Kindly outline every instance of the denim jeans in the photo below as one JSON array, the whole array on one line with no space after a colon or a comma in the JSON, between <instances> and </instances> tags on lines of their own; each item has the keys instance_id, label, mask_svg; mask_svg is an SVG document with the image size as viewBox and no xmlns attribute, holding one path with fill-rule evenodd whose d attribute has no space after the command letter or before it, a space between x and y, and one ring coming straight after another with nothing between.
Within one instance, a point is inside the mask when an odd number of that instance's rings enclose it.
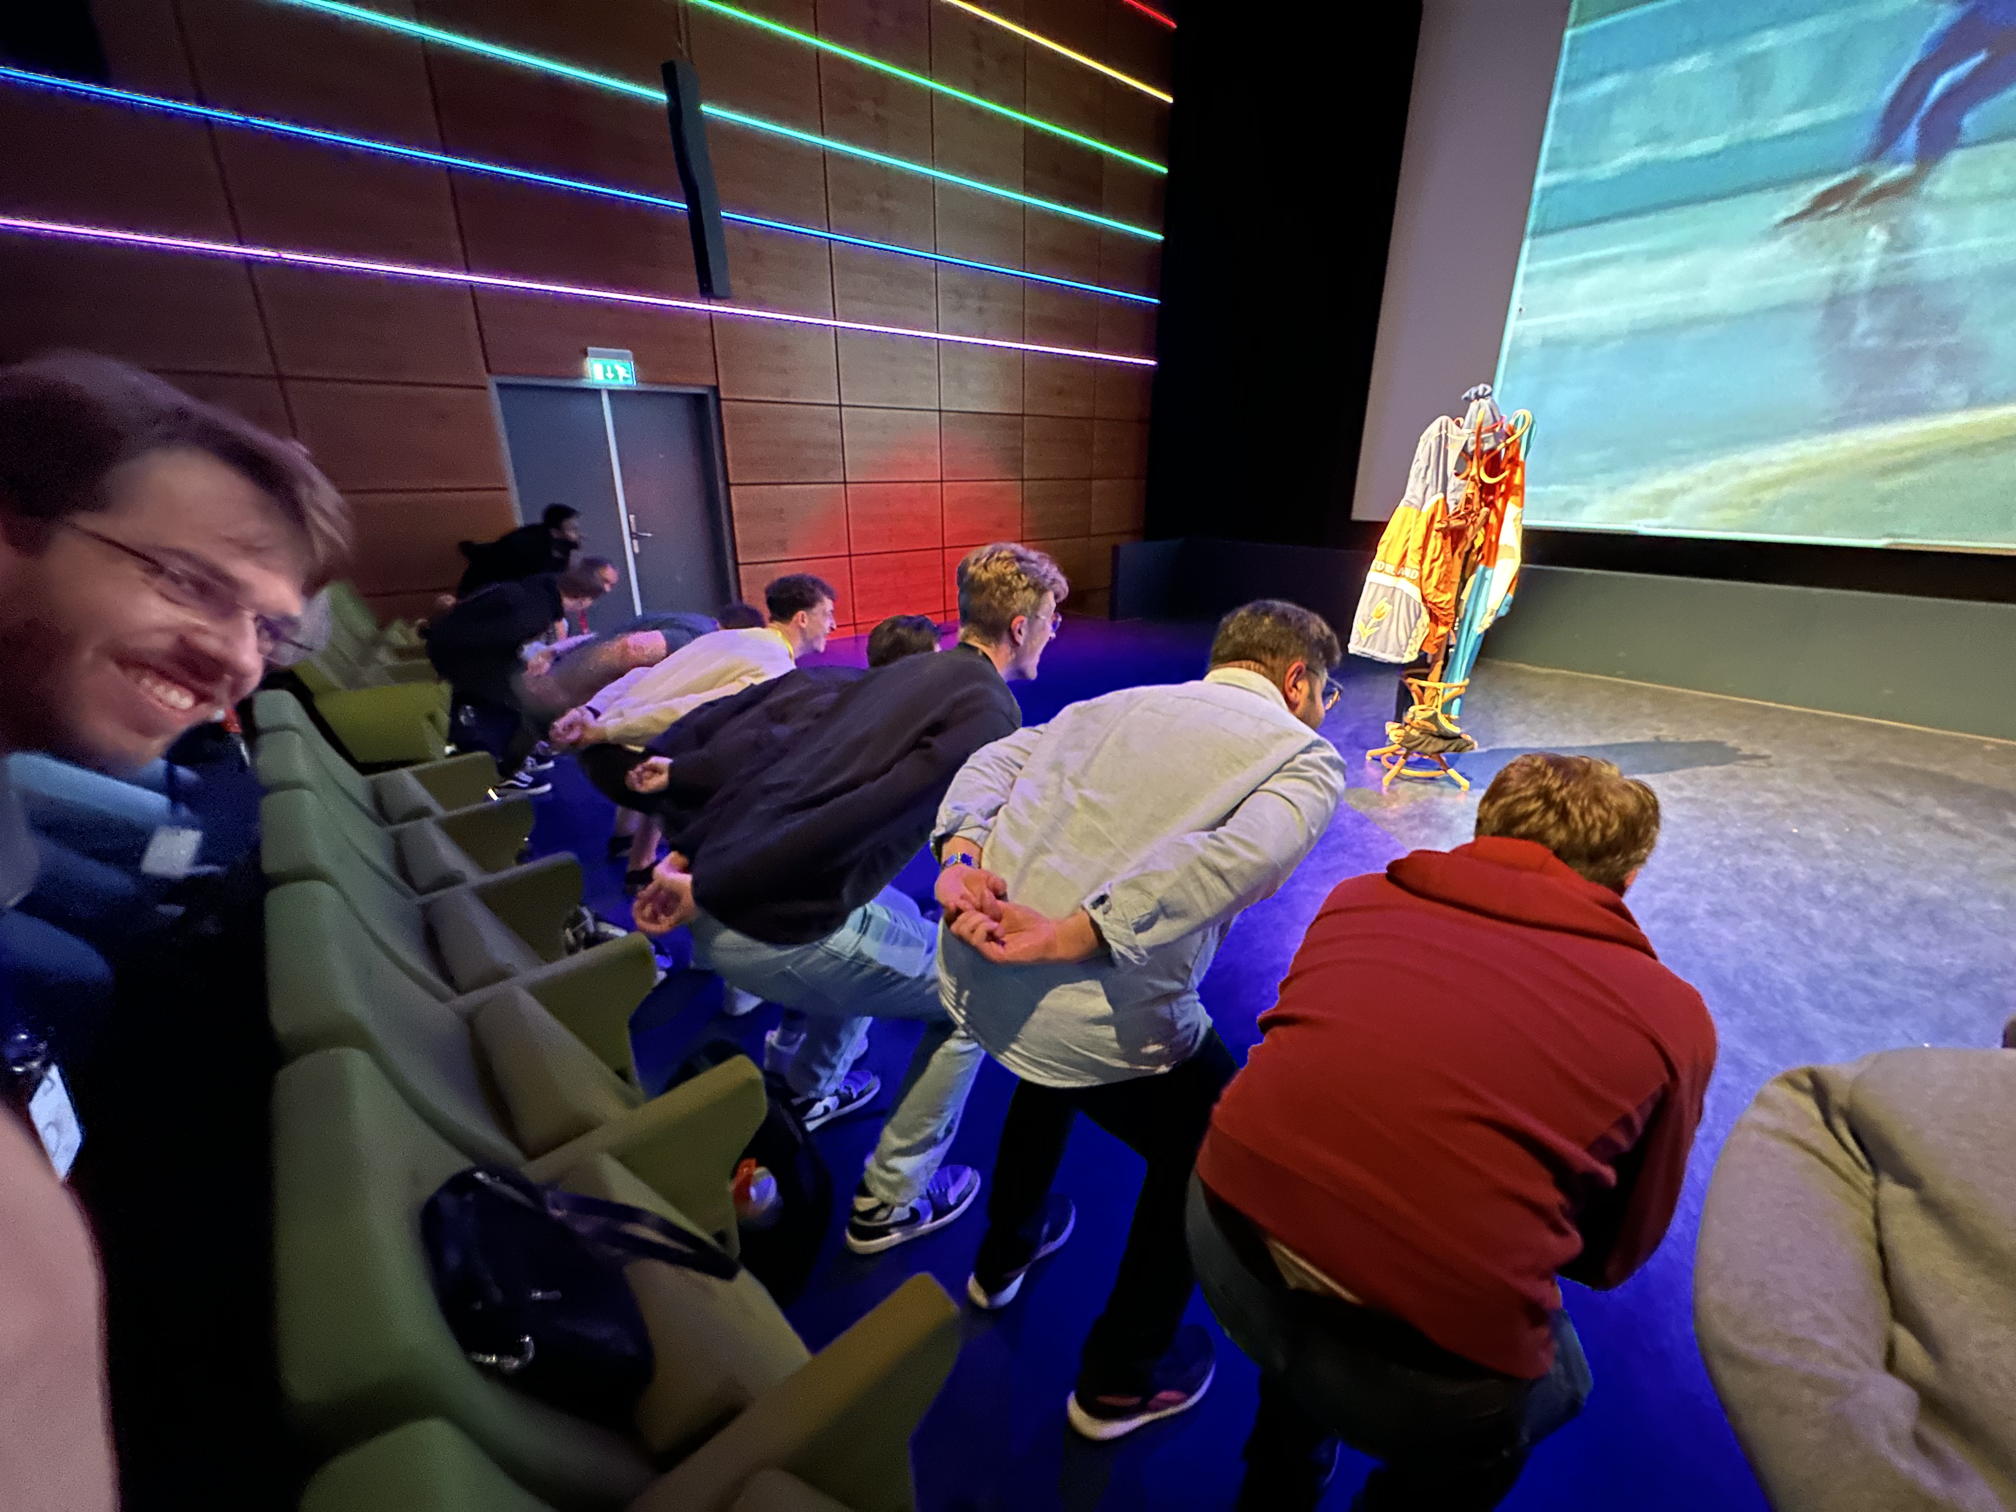
<instances>
[{"instance_id":1,"label":"denim jeans","mask_svg":"<svg viewBox=\"0 0 2016 1512\"><path fill-rule=\"evenodd\" d=\"M1260 1405L1246 1450L1248 1471L1241 1505L1285 1512L1317 1505L1321 1471L1337 1438L1380 1461L1353 1506L1360 1512L1434 1508L1439 1512L1486 1512L1508 1495L1534 1445L1577 1415L1591 1386L1586 1357L1564 1312L1553 1315L1554 1365L1546 1376L1532 1381L1497 1373L1442 1349L1400 1320L1332 1297L1288 1287L1256 1228L1191 1178L1187 1222L1191 1254L1204 1292L1225 1331L1262 1370Z\"/></svg>"},{"instance_id":2,"label":"denim jeans","mask_svg":"<svg viewBox=\"0 0 2016 1512\"><path fill-rule=\"evenodd\" d=\"M814 1098L832 1092L865 1049L872 1018L914 1019L926 1026L862 1181L878 1202L910 1203L923 1193L957 1131L959 1117L986 1052L951 1021L940 1000L935 957L936 932L908 896L887 887L876 899L855 910L835 933L806 945L774 945L743 935L702 913L692 924L696 961L731 984L791 1010L779 1032L783 1079L795 1095Z\"/></svg>"}]
</instances>

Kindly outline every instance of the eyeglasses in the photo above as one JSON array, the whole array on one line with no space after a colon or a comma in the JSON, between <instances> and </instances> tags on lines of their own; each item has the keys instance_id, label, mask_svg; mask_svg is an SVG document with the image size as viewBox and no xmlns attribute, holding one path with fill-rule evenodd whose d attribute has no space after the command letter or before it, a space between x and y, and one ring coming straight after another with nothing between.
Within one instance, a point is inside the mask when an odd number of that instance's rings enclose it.
<instances>
[{"instance_id":1,"label":"eyeglasses","mask_svg":"<svg viewBox=\"0 0 2016 1512\"><path fill-rule=\"evenodd\" d=\"M217 570L195 561L170 562L67 519L66 527L136 561L162 598L212 621L227 621L249 614L254 629L255 643L262 658L270 660L284 649L304 653L312 649L300 640L301 621L293 616L270 616L254 612L242 603L233 585Z\"/></svg>"},{"instance_id":2,"label":"eyeglasses","mask_svg":"<svg viewBox=\"0 0 2016 1512\"><path fill-rule=\"evenodd\" d=\"M1334 708L1340 700L1343 691L1340 685L1326 677L1322 699L1322 706L1326 712Z\"/></svg>"}]
</instances>

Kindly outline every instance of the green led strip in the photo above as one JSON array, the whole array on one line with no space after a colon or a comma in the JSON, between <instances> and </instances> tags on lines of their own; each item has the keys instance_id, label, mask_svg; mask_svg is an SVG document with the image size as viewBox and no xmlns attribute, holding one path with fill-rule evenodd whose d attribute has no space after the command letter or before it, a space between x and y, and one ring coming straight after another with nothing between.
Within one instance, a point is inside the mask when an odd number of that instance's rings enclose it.
<instances>
[{"instance_id":1,"label":"green led strip","mask_svg":"<svg viewBox=\"0 0 2016 1512\"><path fill-rule=\"evenodd\" d=\"M906 81L1100 152L1157 174L1167 174L1166 166L1092 137L957 88L877 58L717 0L689 0L694 5L843 58L860 65Z\"/></svg>"},{"instance_id":2,"label":"green led strip","mask_svg":"<svg viewBox=\"0 0 2016 1512\"><path fill-rule=\"evenodd\" d=\"M337 15L441 45L477 54L664 106L663 90L552 59L337 0L276 0L281 4ZM1162 242L1163 236L1152 229L879 152L827 138L717 106L703 105L703 114L732 123L912 173L1152 241Z\"/></svg>"}]
</instances>

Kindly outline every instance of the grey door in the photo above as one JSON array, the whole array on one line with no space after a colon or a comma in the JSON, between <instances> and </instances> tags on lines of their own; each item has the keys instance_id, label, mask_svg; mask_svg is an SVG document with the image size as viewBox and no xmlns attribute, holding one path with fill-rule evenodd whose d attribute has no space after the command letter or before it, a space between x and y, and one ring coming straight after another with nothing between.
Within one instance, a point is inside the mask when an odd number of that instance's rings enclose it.
<instances>
[{"instance_id":1,"label":"grey door","mask_svg":"<svg viewBox=\"0 0 2016 1512\"><path fill-rule=\"evenodd\" d=\"M735 597L723 515L713 412L705 393L614 390L606 392L624 504L631 531L633 563L639 598L646 609L713 613Z\"/></svg>"},{"instance_id":2,"label":"grey door","mask_svg":"<svg viewBox=\"0 0 2016 1512\"><path fill-rule=\"evenodd\" d=\"M619 500L601 391L575 386L499 382L496 389L520 520L537 520L547 505L562 502L580 511L585 554L610 558L624 571L625 583L598 603L590 614L590 625L600 631L620 625L635 615L624 546L625 524Z\"/></svg>"},{"instance_id":3,"label":"grey door","mask_svg":"<svg viewBox=\"0 0 2016 1512\"><path fill-rule=\"evenodd\" d=\"M607 557L618 565L624 582L589 615L592 628L606 631L643 612L692 611L711 613L736 597L717 415L710 392L666 389L611 389L551 380L498 380L496 392L520 519L535 520L547 503L564 502L581 511L585 554Z\"/></svg>"}]
</instances>

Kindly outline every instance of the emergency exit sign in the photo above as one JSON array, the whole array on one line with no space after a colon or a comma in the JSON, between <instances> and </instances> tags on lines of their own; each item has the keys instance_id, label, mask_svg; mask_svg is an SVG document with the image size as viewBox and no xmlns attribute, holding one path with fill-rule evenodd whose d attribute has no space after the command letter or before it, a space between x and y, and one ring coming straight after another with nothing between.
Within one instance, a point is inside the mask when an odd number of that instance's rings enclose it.
<instances>
[{"instance_id":1,"label":"emergency exit sign","mask_svg":"<svg viewBox=\"0 0 2016 1512\"><path fill-rule=\"evenodd\" d=\"M589 382L609 386L635 386L637 382L636 370L633 354L627 349L586 348L585 375Z\"/></svg>"}]
</instances>

